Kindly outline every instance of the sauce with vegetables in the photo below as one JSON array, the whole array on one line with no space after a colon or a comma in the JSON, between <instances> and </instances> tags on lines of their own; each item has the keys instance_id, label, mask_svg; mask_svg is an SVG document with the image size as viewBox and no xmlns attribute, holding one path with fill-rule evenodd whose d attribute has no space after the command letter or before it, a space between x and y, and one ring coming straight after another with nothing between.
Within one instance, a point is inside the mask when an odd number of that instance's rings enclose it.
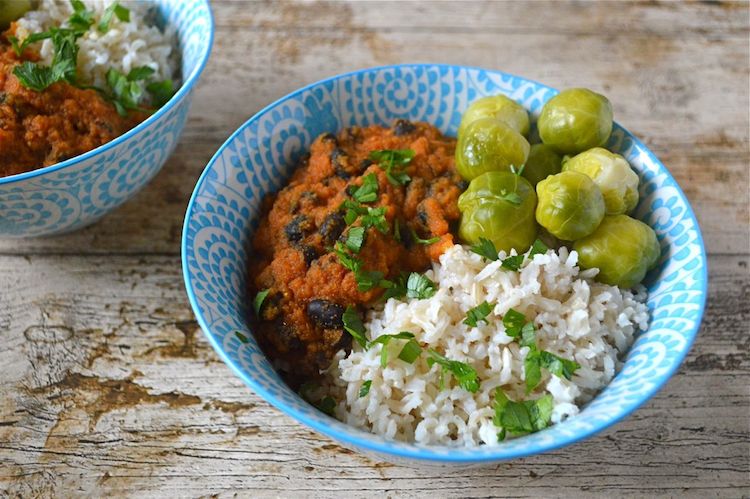
<instances>
[{"instance_id":1,"label":"sauce with vegetables","mask_svg":"<svg viewBox=\"0 0 750 499\"><path fill-rule=\"evenodd\" d=\"M309 156L303 158L288 185L265 203L266 212L253 239L254 257L250 263L251 296L268 289L259 306L256 336L293 385L327 368L336 352L351 345L352 336L344 330L345 312L356 313L362 305L369 304L406 283L403 273L423 271L454 243L453 233L460 215L456 201L466 185L456 173L454 165L455 140L445 137L433 126L399 120L390 128L377 126L348 128L337 135L327 134L318 137L312 145ZM418 276L408 279L408 286L427 286Z\"/></svg>"}]
</instances>

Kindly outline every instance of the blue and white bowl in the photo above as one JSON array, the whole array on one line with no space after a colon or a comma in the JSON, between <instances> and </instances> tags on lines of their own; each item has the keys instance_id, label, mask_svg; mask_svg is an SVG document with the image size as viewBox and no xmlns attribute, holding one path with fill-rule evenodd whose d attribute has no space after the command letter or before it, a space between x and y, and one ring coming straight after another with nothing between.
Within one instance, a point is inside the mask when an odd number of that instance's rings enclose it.
<instances>
[{"instance_id":1,"label":"blue and white bowl","mask_svg":"<svg viewBox=\"0 0 750 499\"><path fill-rule=\"evenodd\" d=\"M181 75L183 84L169 101L146 120L121 136L89 152L59 163L25 173L0 178L0 237L28 237L49 235L76 230L94 222L132 197L156 175L172 152L179 140L189 111L194 87L208 59L212 46L214 29L212 16L207 0L151 0L157 6L165 22L176 29L181 57Z\"/></svg>"},{"instance_id":2,"label":"blue and white bowl","mask_svg":"<svg viewBox=\"0 0 750 499\"><path fill-rule=\"evenodd\" d=\"M255 392L289 416L345 445L393 462L447 464L491 463L559 448L590 436L620 421L655 394L675 372L695 339L703 313L707 288L706 255L697 221L685 196L666 168L637 138L616 124L607 147L625 156L639 175L641 201L634 215L656 229L662 249L660 264L648 277L648 306L652 315L650 329L637 338L620 373L579 415L543 431L499 444L471 449L423 446L394 442L344 424L314 409L284 384L253 338L247 320L250 300L245 291L249 243L253 230L258 226L261 200L268 193L282 189L293 168L295 157L306 150L319 134L357 125L389 125L396 117L430 122L448 134L455 134L463 111L474 98L501 93L519 101L537 117L543 104L557 92L553 89L525 79L495 71L457 66L433 65L404 65L368 69L330 78L303 88L266 107L239 128L214 155L197 184L187 210L182 242L182 263L187 292L198 321L218 354ZM251 341L242 344L233 332L241 331Z\"/></svg>"}]
</instances>

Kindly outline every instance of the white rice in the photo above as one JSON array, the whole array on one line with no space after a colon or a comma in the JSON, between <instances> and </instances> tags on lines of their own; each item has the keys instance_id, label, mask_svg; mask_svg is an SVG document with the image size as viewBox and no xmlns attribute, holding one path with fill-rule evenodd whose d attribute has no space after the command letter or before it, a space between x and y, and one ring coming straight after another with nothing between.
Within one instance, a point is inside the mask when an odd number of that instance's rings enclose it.
<instances>
[{"instance_id":1,"label":"white rice","mask_svg":"<svg viewBox=\"0 0 750 499\"><path fill-rule=\"evenodd\" d=\"M163 32L151 22L153 5L148 1L124 2L119 3L130 10L130 21L123 22L113 15L106 33L98 32L97 27L102 14L115 0L83 0L88 10L93 11L94 24L77 42L79 47L78 62L79 73L84 83L106 88L106 74L109 68L113 68L125 74L135 67L147 66L154 70L153 80L158 81L172 79L176 89L179 85L179 52L176 48L176 39L174 27L167 26ZM36 10L29 12L17 21L16 36L21 40L25 39L29 34L44 31L53 26L64 27L73 10L69 0L41 0ZM48 39L31 46L38 48L41 58L41 62L47 65L51 64L54 51L52 40Z\"/></svg>"},{"instance_id":2,"label":"white rice","mask_svg":"<svg viewBox=\"0 0 750 499\"><path fill-rule=\"evenodd\" d=\"M439 287L430 299L390 300L368 313L365 325L370 338L406 331L412 332L423 348L433 348L450 359L468 363L476 369L481 386L474 395L457 386L452 378L440 390L440 366L428 367L424 353L412 365L396 358L403 342L393 341L387 366L380 368L380 344L364 352L357 344L347 357L341 350L326 374L326 383L311 396L329 395L338 401L336 416L344 422L393 439L411 442L457 446L497 445L499 428L492 423L494 391L499 387L513 400L535 399L549 392L554 399L553 424L576 414L580 408L611 380L621 365L619 358L630 346L637 331L648 327L645 287L639 286L635 293L595 282L596 270L578 271L576 253L563 248L536 255L518 272L501 269L499 261L488 263L466 248L456 245L447 251L427 274ZM510 308L522 312L537 325L537 343L540 348L581 364L570 381L549 375L544 368L542 382L531 394L526 395L523 362L528 350L505 333L502 317ZM467 311L485 301L495 306L486 323L471 328L463 324ZM364 380L372 380L369 395L358 397Z\"/></svg>"}]
</instances>

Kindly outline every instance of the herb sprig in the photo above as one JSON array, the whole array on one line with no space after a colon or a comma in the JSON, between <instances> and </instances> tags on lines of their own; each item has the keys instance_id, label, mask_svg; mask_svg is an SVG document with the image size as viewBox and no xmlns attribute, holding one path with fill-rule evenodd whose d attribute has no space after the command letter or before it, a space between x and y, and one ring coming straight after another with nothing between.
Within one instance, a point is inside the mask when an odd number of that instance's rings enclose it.
<instances>
[{"instance_id":1,"label":"herb sprig","mask_svg":"<svg viewBox=\"0 0 750 499\"><path fill-rule=\"evenodd\" d=\"M515 436L523 435L541 430L549 426L553 407L553 396L548 394L534 400L529 400L518 402L509 399L499 388L495 394L495 400L494 407L495 415L492 422L502 429L498 435L498 440L504 440L508 432Z\"/></svg>"},{"instance_id":2,"label":"herb sprig","mask_svg":"<svg viewBox=\"0 0 750 499\"><path fill-rule=\"evenodd\" d=\"M372 151L369 155L369 159L377 163L386 172L386 176L389 182L396 187L408 184L411 180L410 176L406 173L404 169L412 160L415 156L415 151L411 149L402 149L400 150L380 150Z\"/></svg>"}]
</instances>

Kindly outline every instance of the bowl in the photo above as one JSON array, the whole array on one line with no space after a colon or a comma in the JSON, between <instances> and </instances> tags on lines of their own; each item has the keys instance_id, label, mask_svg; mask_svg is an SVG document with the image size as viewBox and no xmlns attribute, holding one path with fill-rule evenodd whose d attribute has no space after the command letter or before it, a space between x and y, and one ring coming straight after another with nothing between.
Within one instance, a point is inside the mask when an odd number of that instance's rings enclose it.
<instances>
[{"instance_id":1,"label":"bowl","mask_svg":"<svg viewBox=\"0 0 750 499\"><path fill-rule=\"evenodd\" d=\"M56 164L20 174L0 178L0 237L13 238L51 235L79 229L96 221L132 197L155 176L173 151L180 137L189 111L194 87L209 57L213 39L213 20L207 0L153 0L166 24L176 27L181 60L181 73L183 84L169 101L146 120L124 134L91 151Z\"/></svg>"},{"instance_id":2,"label":"bowl","mask_svg":"<svg viewBox=\"0 0 750 499\"><path fill-rule=\"evenodd\" d=\"M526 79L496 71L459 66L414 64L373 68L340 75L306 86L269 105L243 124L214 155L197 183L187 209L182 239L182 260L185 285L195 315L206 336L224 362L261 397L291 417L346 446L384 460L402 464L447 466L487 464L552 450L589 437L621 420L653 396L679 367L697 333L704 310L707 287L706 255L698 224L686 197L666 168L637 138L616 123L607 147L625 156L639 175L641 200L634 215L656 229L662 250L659 266L648 275L648 307L652 316L649 330L640 334L627 355L624 366L609 385L576 416L539 432L492 446L469 448L426 446L392 441L346 425L318 411L286 386L254 340L247 321L250 298L246 295L247 263L252 231L257 227L262 197L283 187L293 168L295 158L308 148L317 135L355 125L388 124L398 118L430 122L446 134L455 135L462 113L475 98L502 93L522 103L535 116L557 90ZM241 343L234 332L242 332L250 341Z\"/></svg>"}]
</instances>

